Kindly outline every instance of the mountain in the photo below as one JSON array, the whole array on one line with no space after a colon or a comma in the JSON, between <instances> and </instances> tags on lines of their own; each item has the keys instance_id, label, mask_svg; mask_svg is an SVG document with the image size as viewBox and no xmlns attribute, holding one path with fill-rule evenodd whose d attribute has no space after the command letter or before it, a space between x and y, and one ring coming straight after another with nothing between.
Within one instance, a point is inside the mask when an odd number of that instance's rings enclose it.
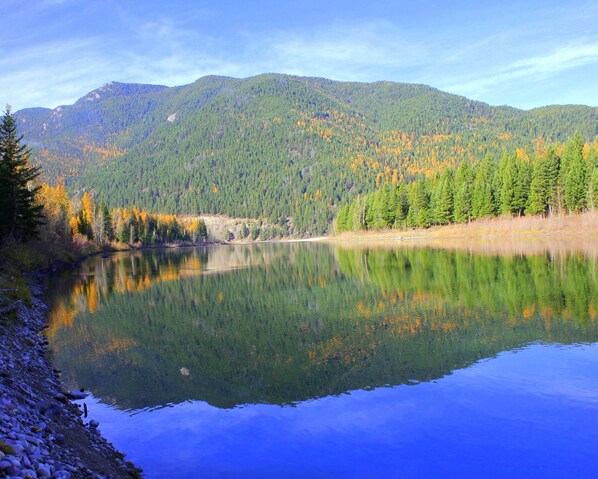
<instances>
[{"instance_id":1,"label":"mountain","mask_svg":"<svg viewBox=\"0 0 598 479\"><path fill-rule=\"evenodd\" d=\"M266 74L244 79L213 76L204 77L191 84L177 87L111 83L91 92L72 105L49 109L24 109L15 114L20 129L49 182L62 178L72 191L86 189L111 206L136 205L158 212L181 213L225 213L233 216L266 217L299 235L324 232L338 204L375 188L380 182L394 182L431 174L466 160L478 160L488 154L498 159L504 150L519 148L531 150L540 142L561 141L579 131L587 141L598 135L598 109L585 106L552 106L526 111L504 106L497 107L440 91L425 85L386 82L353 83L275 74Z\"/></svg>"}]
</instances>

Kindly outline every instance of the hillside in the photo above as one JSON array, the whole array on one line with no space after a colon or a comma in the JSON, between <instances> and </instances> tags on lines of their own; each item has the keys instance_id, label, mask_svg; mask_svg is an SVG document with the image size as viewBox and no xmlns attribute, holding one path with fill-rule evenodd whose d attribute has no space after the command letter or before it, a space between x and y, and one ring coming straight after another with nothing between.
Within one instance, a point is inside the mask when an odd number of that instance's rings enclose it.
<instances>
[{"instance_id":1,"label":"hillside","mask_svg":"<svg viewBox=\"0 0 598 479\"><path fill-rule=\"evenodd\" d=\"M497 160L505 149L534 149L538 143L564 140L577 131L588 141L598 134L598 109L584 106L554 106L525 111L507 107L495 107L421 85L385 82L351 83L274 74L267 74L244 79L209 76L180 87L110 83L84 96L73 105L49 109L25 109L16 113L19 126L49 182L63 177L71 191L89 190L110 206L135 205L161 213L219 213L244 217L266 217L299 236L325 231L339 204L374 189L378 184L433 174L468 159L477 160L489 154Z\"/></svg>"}]
</instances>

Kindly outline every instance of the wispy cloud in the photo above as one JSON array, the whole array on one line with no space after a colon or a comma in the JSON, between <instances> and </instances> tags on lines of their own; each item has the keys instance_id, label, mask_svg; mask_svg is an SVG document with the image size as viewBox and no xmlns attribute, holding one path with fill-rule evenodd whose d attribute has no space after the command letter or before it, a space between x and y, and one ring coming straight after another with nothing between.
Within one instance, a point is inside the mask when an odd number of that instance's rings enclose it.
<instances>
[{"instance_id":1,"label":"wispy cloud","mask_svg":"<svg viewBox=\"0 0 598 479\"><path fill-rule=\"evenodd\" d=\"M519 82L539 82L563 72L585 66L598 64L598 40L589 40L591 41L573 43L552 49L552 51L512 62L495 71L488 71L481 77L446 85L444 88L450 91L458 92L468 96L480 97L495 86L510 87Z\"/></svg>"},{"instance_id":2,"label":"wispy cloud","mask_svg":"<svg viewBox=\"0 0 598 479\"><path fill-rule=\"evenodd\" d=\"M522 98L524 89L538 103L559 102L583 87L585 102L598 102L596 81L586 76L575 83L564 77L578 71L598 68L598 41L595 31L598 9L590 0L579 0L577 7L547 0L547 5L533 10L514 1L473 9L436 2L432 11L402 2L387 2L384 16L357 14L367 10L348 1L346 9L340 10L323 2L320 15L308 15L291 18L284 13L301 11L301 7L274 3L266 6L257 14L253 5L210 4L209 9L199 8L192 1L182 9L150 2L143 7L115 0L35 0L23 7L19 0L3 0L0 13L5 25L0 41L0 103L12 102L15 109L36 105L52 107L62 103L70 103L106 82L115 81L178 85L191 82L204 75L217 74L244 77L266 72L276 72L354 81L388 80L425 83L477 99L509 103ZM558 81L567 88L547 88ZM469 26L458 24L466 18Z\"/></svg>"},{"instance_id":3,"label":"wispy cloud","mask_svg":"<svg viewBox=\"0 0 598 479\"><path fill-rule=\"evenodd\" d=\"M49 43L39 47L32 47L21 51L18 56L11 56L0 58L0 71L4 72L0 77L0 101L4 103L12 103L16 109L27 106L54 106L72 101L83 94L82 88L97 87L104 77L105 72L113 72L117 70L116 64L111 59L98 52L98 46L104 42L101 38L89 38Z\"/></svg>"},{"instance_id":4,"label":"wispy cloud","mask_svg":"<svg viewBox=\"0 0 598 479\"><path fill-rule=\"evenodd\" d=\"M304 75L315 75L338 79L365 80L379 79L381 69L402 69L422 64L428 53L424 45L413 40L406 39L404 34L395 26L388 22L380 20L364 23L320 25L307 31L276 32L258 37L254 35L248 37L249 45L264 52L261 63L269 71L279 71Z\"/></svg>"}]
</instances>

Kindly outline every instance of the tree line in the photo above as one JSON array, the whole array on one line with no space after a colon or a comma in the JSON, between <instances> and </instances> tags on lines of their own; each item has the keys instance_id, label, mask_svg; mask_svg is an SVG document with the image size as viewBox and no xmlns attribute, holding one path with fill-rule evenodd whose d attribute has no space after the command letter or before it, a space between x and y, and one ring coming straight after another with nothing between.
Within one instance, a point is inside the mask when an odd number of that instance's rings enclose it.
<instances>
[{"instance_id":1,"label":"tree line","mask_svg":"<svg viewBox=\"0 0 598 479\"><path fill-rule=\"evenodd\" d=\"M205 242L208 238L207 228L204 221L196 217L183 217L172 215L151 213L136 207L130 208L116 208L110 209L103 203L97 204L87 191L82 194L80 201L75 201L70 198L63 184L53 186L42 184L40 190L40 200L43 201L45 224L43 229L45 238L54 239L69 237L74 239L83 238L100 244L113 243L152 245L173 242Z\"/></svg>"},{"instance_id":2,"label":"tree line","mask_svg":"<svg viewBox=\"0 0 598 479\"><path fill-rule=\"evenodd\" d=\"M504 153L498 162L489 155L479 162L465 161L430 177L420 177L409 183L385 184L372 193L360 196L340 207L336 218L336 232L370 229L416 227L468 222L477 219L502 215L516 216L529 215L556 215L594 210L598 205L598 140L591 144L585 144L580 135L576 134L564 144L556 144L546 147L541 145L532 156L520 149Z\"/></svg>"},{"instance_id":3,"label":"tree line","mask_svg":"<svg viewBox=\"0 0 598 479\"><path fill-rule=\"evenodd\" d=\"M96 204L90 193L84 192L79 200L75 197L71 199L63 183L53 186L44 183L36 184L36 180L40 174L40 168L30 166L30 151L17 132L16 122L8 106L0 122L0 246L11 240L17 243L23 243L36 238L55 242L85 239L101 244L116 242L128 244L157 244L180 241L205 242L208 237L206 223L197 217L182 217L174 215L156 214L137 208L109 208L103 203Z\"/></svg>"},{"instance_id":4,"label":"tree line","mask_svg":"<svg viewBox=\"0 0 598 479\"><path fill-rule=\"evenodd\" d=\"M546 147L540 142L532 156L522 149L503 154L498 162L488 153L482 161L466 161L428 176L424 174L409 180L385 179L377 190L340 205L336 219L336 231L401 227L423 227L466 222L476 219L501 215L543 215L573 213L594 209L598 200L598 141L586 145L580 135L576 134L565 143ZM207 227L198 217L183 217L172 214L154 214L140 208L109 207L103 202L96 203L88 191L70 198L64 186L34 185L40 169L29 165L30 151L18 135L14 118L8 106L0 124L0 245L10 238L22 242L42 235L53 238L84 238L100 243L157 244L176 241L207 241ZM236 234L230 233L228 238L265 239L292 234L289 219L281 216L280 225L269 228L256 225L245 226ZM301 198L295 198L296 207L309 204L311 196L304 192ZM325 197L318 189L312 196L316 201ZM324 224L331 219L325 214L317 222ZM301 235L311 234L309 229L300 229Z\"/></svg>"}]
</instances>

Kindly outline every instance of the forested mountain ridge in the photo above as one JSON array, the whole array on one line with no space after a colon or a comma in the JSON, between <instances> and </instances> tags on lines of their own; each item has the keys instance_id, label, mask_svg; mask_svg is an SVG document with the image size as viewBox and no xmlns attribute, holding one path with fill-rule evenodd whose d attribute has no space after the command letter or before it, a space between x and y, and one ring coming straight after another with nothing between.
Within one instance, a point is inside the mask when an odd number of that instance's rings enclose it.
<instances>
[{"instance_id":1,"label":"forested mountain ridge","mask_svg":"<svg viewBox=\"0 0 598 479\"><path fill-rule=\"evenodd\" d=\"M16 112L19 127L50 182L62 177L71 190L89 190L110 206L136 205L153 211L169 213L225 213L233 216L266 217L300 236L325 231L339 204L380 185L431 175L467 160L481 160L488 154L498 161L504 150L535 150L537 144L565 140L578 131L587 142L598 134L598 109L584 106L554 106L525 111L509 107L495 107L421 85L386 82L352 83L275 74L266 74L244 79L210 76L180 87L111 83L90 93L72 105L49 109L27 109Z\"/></svg>"}]
</instances>

